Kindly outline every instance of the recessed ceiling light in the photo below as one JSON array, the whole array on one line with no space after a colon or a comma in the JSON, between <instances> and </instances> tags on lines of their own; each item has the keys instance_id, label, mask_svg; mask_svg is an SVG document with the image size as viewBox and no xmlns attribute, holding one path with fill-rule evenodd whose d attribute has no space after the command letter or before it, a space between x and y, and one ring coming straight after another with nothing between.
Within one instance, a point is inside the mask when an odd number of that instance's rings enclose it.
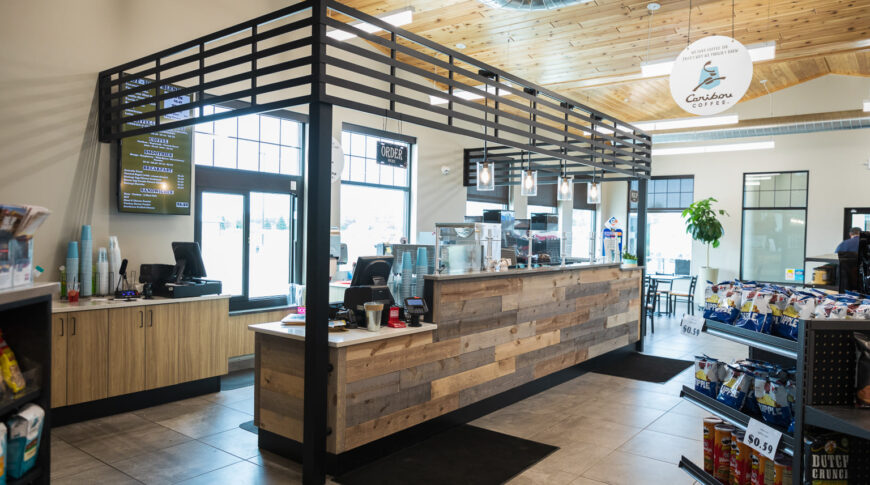
<instances>
[{"instance_id":1,"label":"recessed ceiling light","mask_svg":"<svg viewBox=\"0 0 870 485\"><path fill-rule=\"evenodd\" d=\"M656 11L660 9L661 7L662 6L658 3L654 2L647 4L647 9L650 11Z\"/></svg>"},{"instance_id":2,"label":"recessed ceiling light","mask_svg":"<svg viewBox=\"0 0 870 485\"><path fill-rule=\"evenodd\" d=\"M729 114L724 115L666 120L646 121L634 123L634 126L645 131L656 131L686 128L692 128L733 124L738 123L739 119L737 114Z\"/></svg>"},{"instance_id":3,"label":"recessed ceiling light","mask_svg":"<svg viewBox=\"0 0 870 485\"><path fill-rule=\"evenodd\" d=\"M642 77L653 77L670 75L675 60L665 60L667 61L645 62L641 62ZM768 60L775 58L775 41L761 43L746 46L751 58L752 62L756 62Z\"/></svg>"},{"instance_id":4,"label":"recessed ceiling light","mask_svg":"<svg viewBox=\"0 0 870 485\"><path fill-rule=\"evenodd\" d=\"M456 48L462 50L460 49L465 49L467 47L466 44L462 43L457 43L455 46Z\"/></svg>"}]
</instances>

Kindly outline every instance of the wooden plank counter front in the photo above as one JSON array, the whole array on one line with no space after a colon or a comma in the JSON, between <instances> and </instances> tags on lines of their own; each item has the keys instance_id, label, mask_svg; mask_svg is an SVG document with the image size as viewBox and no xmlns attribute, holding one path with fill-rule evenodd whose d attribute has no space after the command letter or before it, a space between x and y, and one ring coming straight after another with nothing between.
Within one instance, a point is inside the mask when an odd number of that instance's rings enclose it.
<instances>
[{"instance_id":1,"label":"wooden plank counter front","mask_svg":"<svg viewBox=\"0 0 870 485\"><path fill-rule=\"evenodd\" d=\"M340 454L600 355L636 342L640 339L641 271L637 268L621 268L617 265L578 265L566 267L467 275L427 276L426 289L434 330L407 335L391 336L382 330L379 340L335 345L330 341L329 358L333 368L328 381L328 425L334 432L328 436L327 452ZM256 333L255 424L261 429L301 443L304 360L304 336L280 336L266 330L266 324L250 326Z\"/></svg>"}]
</instances>

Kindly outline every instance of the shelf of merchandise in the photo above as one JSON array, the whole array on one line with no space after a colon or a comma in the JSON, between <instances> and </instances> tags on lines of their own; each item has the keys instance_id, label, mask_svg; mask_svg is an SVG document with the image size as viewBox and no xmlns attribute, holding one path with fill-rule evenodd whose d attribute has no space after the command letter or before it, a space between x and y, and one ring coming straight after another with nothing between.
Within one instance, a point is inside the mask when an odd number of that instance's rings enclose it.
<instances>
[{"instance_id":1,"label":"shelf of merchandise","mask_svg":"<svg viewBox=\"0 0 870 485\"><path fill-rule=\"evenodd\" d=\"M715 478L709 473L702 468L698 466L685 456L682 456L678 466L698 482L704 485L723 485Z\"/></svg>"},{"instance_id":2,"label":"shelf of merchandise","mask_svg":"<svg viewBox=\"0 0 870 485\"><path fill-rule=\"evenodd\" d=\"M751 358L754 350L761 351L795 361L795 365L798 369L798 382L802 381L802 368L796 364L803 361L803 341L794 341L737 327L707 319L703 331L711 335L749 346ZM726 405L685 385L681 390L680 397L742 430L746 429L752 417L747 414ZM773 427L783 433L779 445L779 450L792 458L793 468L799 477L801 458L799 443L802 438L802 402L800 398L803 391L799 386L798 393L798 401L795 405L796 413L795 433L789 433L781 428ZM678 466L700 483L713 485L719 482L708 473L684 456ZM800 327L802 334L804 327L802 321Z\"/></svg>"},{"instance_id":3,"label":"shelf of merchandise","mask_svg":"<svg viewBox=\"0 0 870 485\"><path fill-rule=\"evenodd\" d=\"M42 389L39 387L32 388L28 387L19 395L16 396L9 400L0 401L0 416L4 416L10 412L18 409L27 403L39 400Z\"/></svg>"},{"instance_id":4,"label":"shelf of merchandise","mask_svg":"<svg viewBox=\"0 0 870 485\"><path fill-rule=\"evenodd\" d=\"M739 343L758 349L763 350L786 357L790 359L797 359L799 346L798 342L775 336L754 331L707 319L705 325L704 331L712 335Z\"/></svg>"},{"instance_id":5,"label":"shelf of merchandise","mask_svg":"<svg viewBox=\"0 0 870 485\"><path fill-rule=\"evenodd\" d=\"M36 462L33 468L17 480L7 476L7 485L48 484L50 479L51 457L50 449L51 435L50 391L51 387L51 297L59 291L59 283L39 283L28 287L16 288L0 291L0 328L4 338L15 354L19 362L31 362L34 366L34 378L37 386L27 387L20 394L0 402L0 421L4 422L16 411L27 403L33 403L39 406L46 412Z\"/></svg>"},{"instance_id":6,"label":"shelf of merchandise","mask_svg":"<svg viewBox=\"0 0 870 485\"><path fill-rule=\"evenodd\" d=\"M738 428L745 431L752 417L742 412L728 406L719 401L699 392L692 388L684 386L681 392L680 397L692 403L719 418L732 424ZM793 457L794 449L794 438L784 429L771 426L783 433L780 443L781 451Z\"/></svg>"},{"instance_id":7,"label":"shelf of merchandise","mask_svg":"<svg viewBox=\"0 0 870 485\"><path fill-rule=\"evenodd\" d=\"M804 424L827 429L833 431L848 434L863 439L870 440L870 410L838 405L817 405L811 406L809 405L805 407L804 416Z\"/></svg>"}]
</instances>

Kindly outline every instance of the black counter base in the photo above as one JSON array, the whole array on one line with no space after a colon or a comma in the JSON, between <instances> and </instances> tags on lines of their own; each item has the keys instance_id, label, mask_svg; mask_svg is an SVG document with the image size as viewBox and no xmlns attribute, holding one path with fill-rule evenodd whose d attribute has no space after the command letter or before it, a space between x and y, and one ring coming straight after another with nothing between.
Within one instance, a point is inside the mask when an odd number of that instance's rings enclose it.
<instances>
[{"instance_id":1,"label":"black counter base","mask_svg":"<svg viewBox=\"0 0 870 485\"><path fill-rule=\"evenodd\" d=\"M327 473L336 476L393 453L453 427L462 425L587 373L594 365L596 358L540 378L522 385L399 432L339 454L327 453ZM258 435L258 447L301 463L302 459L302 443L259 428ZM633 352L636 347L633 343L610 353Z\"/></svg>"},{"instance_id":2,"label":"black counter base","mask_svg":"<svg viewBox=\"0 0 870 485\"><path fill-rule=\"evenodd\" d=\"M220 391L220 376L213 377L135 393L73 405L51 409L52 426L56 427L79 422L137 410L149 407Z\"/></svg>"}]
</instances>

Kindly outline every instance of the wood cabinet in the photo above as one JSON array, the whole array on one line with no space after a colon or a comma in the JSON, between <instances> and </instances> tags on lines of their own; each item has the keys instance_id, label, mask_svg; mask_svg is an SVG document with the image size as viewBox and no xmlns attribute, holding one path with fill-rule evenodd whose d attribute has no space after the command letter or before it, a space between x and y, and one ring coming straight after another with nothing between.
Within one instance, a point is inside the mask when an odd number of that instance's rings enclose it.
<instances>
[{"instance_id":1,"label":"wood cabinet","mask_svg":"<svg viewBox=\"0 0 870 485\"><path fill-rule=\"evenodd\" d=\"M76 310L54 313L52 317L52 408L128 394L226 374L228 370L227 356L228 306L228 298L174 301L95 310Z\"/></svg>"},{"instance_id":2,"label":"wood cabinet","mask_svg":"<svg viewBox=\"0 0 870 485\"><path fill-rule=\"evenodd\" d=\"M68 313L52 314L51 337L51 406L56 407L65 406L67 403L67 335L69 326Z\"/></svg>"},{"instance_id":3,"label":"wood cabinet","mask_svg":"<svg viewBox=\"0 0 870 485\"><path fill-rule=\"evenodd\" d=\"M110 397L146 390L146 334L145 321L146 307L142 306L110 309L108 315L108 396Z\"/></svg>"},{"instance_id":4,"label":"wood cabinet","mask_svg":"<svg viewBox=\"0 0 870 485\"><path fill-rule=\"evenodd\" d=\"M226 334L228 310L228 299L216 299L193 302L179 307L180 311L178 316L179 330L179 367L179 381L189 381L226 374L228 369Z\"/></svg>"},{"instance_id":5,"label":"wood cabinet","mask_svg":"<svg viewBox=\"0 0 870 485\"><path fill-rule=\"evenodd\" d=\"M146 325L145 334L146 350L145 369L146 389L152 389L176 384L183 381L179 379L178 365L179 355L179 320L180 308L189 304L175 304L151 305L146 308Z\"/></svg>"},{"instance_id":6,"label":"wood cabinet","mask_svg":"<svg viewBox=\"0 0 870 485\"><path fill-rule=\"evenodd\" d=\"M108 394L108 310L92 310L90 311L70 312L68 316L67 357L67 405L71 405L106 398Z\"/></svg>"}]
</instances>

